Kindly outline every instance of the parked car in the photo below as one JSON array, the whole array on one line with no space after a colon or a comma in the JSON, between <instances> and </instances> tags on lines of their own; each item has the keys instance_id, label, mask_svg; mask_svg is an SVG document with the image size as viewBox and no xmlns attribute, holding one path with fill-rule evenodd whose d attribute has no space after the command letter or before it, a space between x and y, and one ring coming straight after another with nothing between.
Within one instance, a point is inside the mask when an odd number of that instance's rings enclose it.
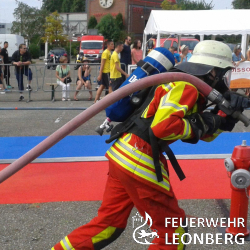
<instances>
[{"instance_id":1,"label":"parked car","mask_svg":"<svg viewBox=\"0 0 250 250\"><path fill-rule=\"evenodd\" d=\"M66 50L63 48L61 48L57 47L59 48L54 48L49 51L46 62L48 63L47 66L48 70L51 66L52 69L55 69L56 67L56 65L49 65L52 64L58 64L59 62L59 60L61 56L65 56L68 57ZM69 62L70 62L69 58L68 61Z\"/></svg>"}]
</instances>

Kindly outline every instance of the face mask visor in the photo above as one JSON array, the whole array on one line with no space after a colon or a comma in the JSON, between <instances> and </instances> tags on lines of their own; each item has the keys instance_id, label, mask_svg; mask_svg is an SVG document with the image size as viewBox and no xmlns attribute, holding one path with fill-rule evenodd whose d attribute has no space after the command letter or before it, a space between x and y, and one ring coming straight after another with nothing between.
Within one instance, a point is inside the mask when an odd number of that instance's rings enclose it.
<instances>
[{"instance_id":1,"label":"face mask visor","mask_svg":"<svg viewBox=\"0 0 250 250\"><path fill-rule=\"evenodd\" d=\"M225 84L228 88L229 90L230 86L232 71L232 69L231 69L227 71L223 77L224 82Z\"/></svg>"}]
</instances>

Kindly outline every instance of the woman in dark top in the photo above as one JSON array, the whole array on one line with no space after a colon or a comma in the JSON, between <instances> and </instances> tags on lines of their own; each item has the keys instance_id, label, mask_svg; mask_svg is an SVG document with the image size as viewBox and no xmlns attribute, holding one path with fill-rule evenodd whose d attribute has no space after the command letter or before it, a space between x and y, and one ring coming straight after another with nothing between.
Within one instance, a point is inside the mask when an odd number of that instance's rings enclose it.
<instances>
[{"instance_id":1,"label":"woman in dark top","mask_svg":"<svg viewBox=\"0 0 250 250\"><path fill-rule=\"evenodd\" d=\"M77 97L77 95L79 91L82 87L83 85L88 89L89 89L90 96L88 100L92 100L92 93L91 89L92 89L91 85L90 76L91 69L89 65L87 63L89 63L90 62L86 59L88 58L83 58L82 63L86 63L80 67L79 67L78 71L78 75L76 85L77 83L76 91L74 96L74 100L76 101L80 100Z\"/></svg>"}]
</instances>

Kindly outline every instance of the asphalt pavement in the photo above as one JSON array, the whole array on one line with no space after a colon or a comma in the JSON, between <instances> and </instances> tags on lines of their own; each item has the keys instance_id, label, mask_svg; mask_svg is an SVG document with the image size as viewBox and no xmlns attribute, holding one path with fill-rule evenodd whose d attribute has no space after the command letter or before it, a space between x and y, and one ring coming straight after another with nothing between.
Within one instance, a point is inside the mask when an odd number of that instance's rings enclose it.
<instances>
[{"instance_id":1,"label":"asphalt pavement","mask_svg":"<svg viewBox=\"0 0 250 250\"><path fill-rule=\"evenodd\" d=\"M56 243L75 228L86 223L95 216L102 201L62 202L31 204L22 204L0 205L0 249L7 250L48 250ZM88 101L88 91L83 91L78 94L79 101L70 101L62 102L60 89L57 88L55 103L50 101L51 96L50 87L44 84L47 82L55 82L55 71L45 72L46 76L43 82L44 65L37 62L34 76L37 75L37 80L32 81L31 102L26 102L28 99L28 92L25 92L25 100L21 102L18 101L19 97L16 81L12 71L11 83L14 87L13 91L4 94L0 94L0 108L18 108L15 110L0 110L1 124L0 137L6 137L29 136L48 136L81 112L80 110L17 110L21 107L61 108L63 107L78 108L86 108L93 104L93 101ZM185 210L187 215L191 217L214 218L229 217L230 200L180 200L179 204ZM146 249L149 247L136 243L133 239L132 217L135 216L137 211L134 208L128 221L128 225L124 233L113 243L104 249L117 250L135 250ZM202 250L207 249L221 250L240 249L245 250L250 249L250 244L246 241L244 245L232 244L223 244L188 244L186 249ZM105 120L105 112L103 111L82 126L74 131L71 135L95 135L94 128ZM190 228L190 234L210 233L214 235L219 232L217 228L207 227L203 228ZM250 129L245 127L239 122L233 132L250 132ZM97 69L92 71L93 90L96 85L94 78L97 74ZM74 80L71 89L71 99L75 90ZM245 114L250 118L250 111L245 111ZM75 71L71 78L76 79Z\"/></svg>"}]
</instances>

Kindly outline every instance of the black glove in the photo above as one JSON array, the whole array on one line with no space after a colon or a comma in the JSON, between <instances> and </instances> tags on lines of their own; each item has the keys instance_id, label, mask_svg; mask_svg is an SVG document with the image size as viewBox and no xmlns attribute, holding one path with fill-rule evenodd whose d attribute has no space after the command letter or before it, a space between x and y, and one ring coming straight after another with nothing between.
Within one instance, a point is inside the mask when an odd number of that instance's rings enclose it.
<instances>
[{"instance_id":1,"label":"black glove","mask_svg":"<svg viewBox=\"0 0 250 250\"><path fill-rule=\"evenodd\" d=\"M193 143L197 143L199 140L201 138L206 134L212 135L214 133L218 130L222 123L222 120L226 119L218 115L214 114L210 112L205 112L201 114L197 113L193 113L193 114L186 117L189 121L192 128L194 135L195 133L195 138L188 140L182 140L185 142Z\"/></svg>"},{"instance_id":2,"label":"black glove","mask_svg":"<svg viewBox=\"0 0 250 250\"><path fill-rule=\"evenodd\" d=\"M235 126L235 125L239 120L234 118L231 116L226 116L225 118L220 121L222 121L220 127L218 128L224 131L229 131L231 132Z\"/></svg>"},{"instance_id":3,"label":"black glove","mask_svg":"<svg viewBox=\"0 0 250 250\"><path fill-rule=\"evenodd\" d=\"M223 122L224 122L225 118L222 117L218 115L214 114L210 112L205 112L201 114L201 116L204 122L207 126L208 128L206 134L212 135L213 134L218 130Z\"/></svg>"},{"instance_id":4,"label":"black glove","mask_svg":"<svg viewBox=\"0 0 250 250\"><path fill-rule=\"evenodd\" d=\"M229 91L228 91L222 95L229 101L231 106L234 110L241 111L242 111L247 108L250 107L250 99L247 97L243 95L239 94L235 92Z\"/></svg>"}]
</instances>

